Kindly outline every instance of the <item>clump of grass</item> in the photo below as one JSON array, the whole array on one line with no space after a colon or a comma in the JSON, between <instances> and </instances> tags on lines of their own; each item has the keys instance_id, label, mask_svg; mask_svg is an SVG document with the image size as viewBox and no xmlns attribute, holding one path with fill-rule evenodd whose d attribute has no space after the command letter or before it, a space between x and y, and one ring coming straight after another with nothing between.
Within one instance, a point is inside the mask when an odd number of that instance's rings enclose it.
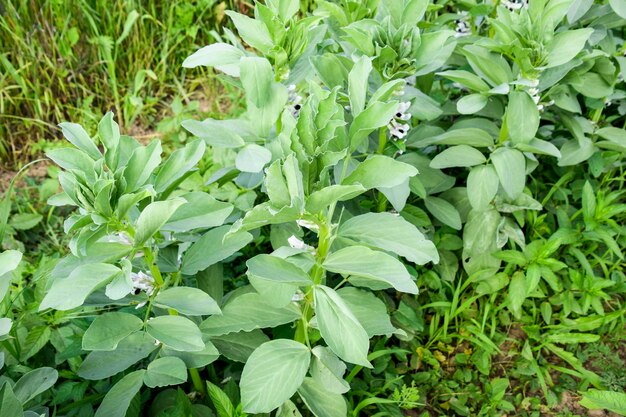
<instances>
[{"instance_id":1,"label":"clump of grass","mask_svg":"<svg viewBox=\"0 0 626 417\"><path fill-rule=\"evenodd\" d=\"M60 136L56 124L64 120L71 120L93 127L105 111L114 110L124 129L139 124L149 127L166 112L173 96L180 95L185 102L190 99L186 92L201 89L204 97L215 97L224 89L213 79L196 71L187 75L181 65L182 61L199 46L212 41L223 21L225 8L233 9L247 7L242 1L206 0L161 2L156 0L123 1L119 0L47 0L43 1L19 0L0 5L0 165L11 167L31 158L42 146L38 143Z\"/></svg>"}]
</instances>

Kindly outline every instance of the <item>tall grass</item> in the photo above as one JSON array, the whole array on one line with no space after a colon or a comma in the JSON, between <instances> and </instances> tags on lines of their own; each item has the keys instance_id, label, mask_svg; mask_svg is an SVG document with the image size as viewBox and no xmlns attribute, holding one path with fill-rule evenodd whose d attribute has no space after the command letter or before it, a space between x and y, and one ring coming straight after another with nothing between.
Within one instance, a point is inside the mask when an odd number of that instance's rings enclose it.
<instances>
[{"instance_id":1,"label":"tall grass","mask_svg":"<svg viewBox=\"0 0 626 417\"><path fill-rule=\"evenodd\" d=\"M138 123L149 126L175 95L188 99L187 93L201 87L208 96L214 95L218 84L207 82L208 77L195 71L195 79L188 79L180 63L197 47L211 42L224 17L224 9L248 8L247 3L237 0L178 0L170 1L148 0L15 0L7 2L0 0L0 163L5 166L30 158L44 141L60 135L55 125L64 120L72 120L92 128L106 110L114 110L123 126L128 129Z\"/></svg>"}]
</instances>

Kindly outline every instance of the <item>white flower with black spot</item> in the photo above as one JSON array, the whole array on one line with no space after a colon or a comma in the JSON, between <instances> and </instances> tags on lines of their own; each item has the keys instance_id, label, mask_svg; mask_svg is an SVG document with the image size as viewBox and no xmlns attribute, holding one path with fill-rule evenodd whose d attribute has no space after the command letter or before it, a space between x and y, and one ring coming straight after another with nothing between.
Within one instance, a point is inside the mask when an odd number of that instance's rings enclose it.
<instances>
[{"instance_id":1,"label":"white flower with black spot","mask_svg":"<svg viewBox=\"0 0 626 417\"><path fill-rule=\"evenodd\" d=\"M528 7L528 0L504 0L501 2L501 6L502 5L510 11L516 11Z\"/></svg>"},{"instance_id":2,"label":"white flower with black spot","mask_svg":"<svg viewBox=\"0 0 626 417\"><path fill-rule=\"evenodd\" d=\"M408 111L411 105L411 102L401 102L398 107L398 109L393 118L388 125L388 128L390 132L392 139L396 140L405 138L410 128L410 124L406 123L402 123L410 120L412 116Z\"/></svg>"},{"instance_id":3,"label":"white flower with black spot","mask_svg":"<svg viewBox=\"0 0 626 417\"><path fill-rule=\"evenodd\" d=\"M141 271L137 273L131 273L130 277L133 284L133 294L138 295L143 290L149 297L154 291L155 287L155 283L154 279L151 274Z\"/></svg>"},{"instance_id":4,"label":"white flower with black spot","mask_svg":"<svg viewBox=\"0 0 626 417\"><path fill-rule=\"evenodd\" d=\"M288 98L287 105L290 109L291 113L294 118L298 117L302 107L301 102L303 97L297 94L296 85L292 84L287 87L288 91Z\"/></svg>"}]
</instances>

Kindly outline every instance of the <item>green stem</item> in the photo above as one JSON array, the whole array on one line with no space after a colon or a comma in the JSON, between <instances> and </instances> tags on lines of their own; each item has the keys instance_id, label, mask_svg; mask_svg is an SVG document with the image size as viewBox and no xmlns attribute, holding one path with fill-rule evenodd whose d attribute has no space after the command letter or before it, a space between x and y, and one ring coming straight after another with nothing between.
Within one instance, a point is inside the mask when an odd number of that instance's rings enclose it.
<instances>
[{"instance_id":1,"label":"green stem","mask_svg":"<svg viewBox=\"0 0 626 417\"><path fill-rule=\"evenodd\" d=\"M380 130L379 128L379 142L377 152L377 154L383 154L387 141L387 139L386 130L381 128Z\"/></svg>"},{"instance_id":2,"label":"green stem","mask_svg":"<svg viewBox=\"0 0 626 417\"><path fill-rule=\"evenodd\" d=\"M206 387L203 380L202 379L197 368L189 368L188 371L194 387L196 390L204 396L207 394Z\"/></svg>"},{"instance_id":3,"label":"green stem","mask_svg":"<svg viewBox=\"0 0 626 417\"><path fill-rule=\"evenodd\" d=\"M145 258L151 272L156 282L159 287L163 285L164 281L160 272L154 261L154 256L151 248L147 247L144 250Z\"/></svg>"}]
</instances>

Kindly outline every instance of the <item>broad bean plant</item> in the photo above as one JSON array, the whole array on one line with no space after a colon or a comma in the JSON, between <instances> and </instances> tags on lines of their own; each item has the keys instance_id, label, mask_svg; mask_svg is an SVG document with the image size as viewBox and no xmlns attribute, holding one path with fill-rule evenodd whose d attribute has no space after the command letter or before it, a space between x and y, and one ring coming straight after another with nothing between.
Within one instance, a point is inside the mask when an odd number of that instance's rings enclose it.
<instances>
[{"instance_id":1,"label":"broad bean plant","mask_svg":"<svg viewBox=\"0 0 626 417\"><path fill-rule=\"evenodd\" d=\"M82 336L81 347L87 354L77 367L78 377L112 384L96 413L96 417L122 416L143 386L153 389L190 382L198 393L209 396L221 416L273 413L278 416L300 416L309 412L318 417L347 416L350 379L363 368L371 368L370 339L380 336L408 341L414 336L390 319L388 299L398 293L417 294L420 274L436 274L444 281L453 283L462 270L492 293L509 286L508 312L519 319L524 300L556 290L552 277L564 265L529 255L528 268L509 278L498 273L507 257L493 254L506 245L525 249L524 213L543 209L527 189L528 178L545 163L562 167L588 163L600 171L626 149L624 129L602 125L602 110L609 100L624 108L624 93L613 89L626 67L623 49L608 29L622 24L626 10L619 0L597 5L590 1L554 0L472 2L448 11L447 3L424 0L317 1L312 15L303 15L296 0L270 0L255 4L254 17L228 11L239 37L226 29L221 41L201 48L182 63L185 68L210 67L242 91L247 109L239 119L186 120L182 125L195 139L164 157L160 141L142 143L121 133L112 113L105 114L94 133L70 122L60 126L71 147L53 149L46 155L63 169L58 178L63 191L49 200L52 205L76 208L65 222L70 251L49 274L47 292L38 309L97 314ZM244 364L229 375L238 382L241 403L233 405L217 385L207 382L205 367L215 361ZM205 185L190 180L208 159L215 168ZM205 405L194 404L193 416L213 415ZM234 264L243 265L232 280L223 272ZM220 188L236 189L235 196L225 197Z\"/></svg>"}]
</instances>

